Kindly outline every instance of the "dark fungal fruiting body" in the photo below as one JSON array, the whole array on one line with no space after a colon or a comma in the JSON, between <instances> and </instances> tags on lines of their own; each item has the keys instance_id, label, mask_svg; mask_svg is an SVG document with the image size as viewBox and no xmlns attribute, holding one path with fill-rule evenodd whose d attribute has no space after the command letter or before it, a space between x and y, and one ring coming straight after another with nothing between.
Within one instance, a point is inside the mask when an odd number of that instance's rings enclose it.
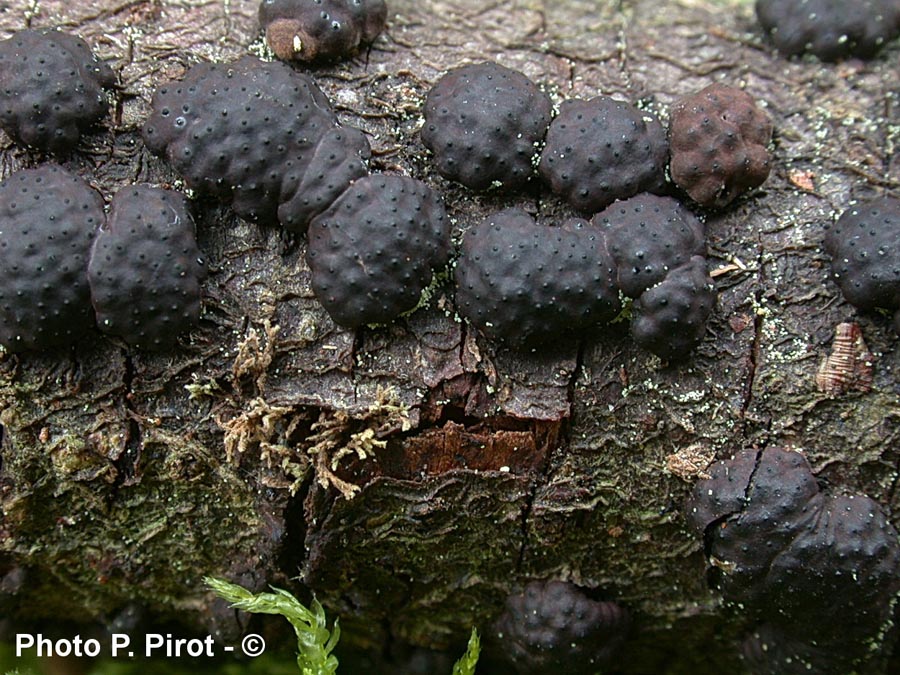
<instances>
[{"instance_id":1,"label":"dark fungal fruiting body","mask_svg":"<svg viewBox=\"0 0 900 675\"><path fill-rule=\"evenodd\" d=\"M280 60L308 62L339 59L351 56L361 45L371 43L384 29L387 16L387 7L384 0L263 0L259 7L259 21L265 32L267 44Z\"/></svg>"},{"instance_id":2,"label":"dark fungal fruiting body","mask_svg":"<svg viewBox=\"0 0 900 675\"><path fill-rule=\"evenodd\" d=\"M871 58L889 41L900 34L900 5L894 0L855 0L848 2L841 0L756 0L756 12L761 25L781 53L787 56L811 53L826 61L834 61L852 56L864 58Z\"/></svg>"},{"instance_id":3,"label":"dark fungal fruiting body","mask_svg":"<svg viewBox=\"0 0 900 675\"><path fill-rule=\"evenodd\" d=\"M837 675L847 673L872 656L892 613L895 598L900 588L900 542L881 505L865 496L822 493L803 455L776 447L760 451L743 451L711 468L711 477L696 484L686 506L687 520L704 539L706 553L717 574L716 584L726 598L762 624L743 646L748 661L758 673L812 672ZM786 667L799 659L806 671Z\"/></svg>"},{"instance_id":4,"label":"dark fungal fruiting body","mask_svg":"<svg viewBox=\"0 0 900 675\"><path fill-rule=\"evenodd\" d=\"M129 344L142 349L163 350L172 348L178 335L193 328L199 320L201 294L200 285L207 272L195 239L194 224L183 196L174 191L146 186L134 186L122 189L112 201L108 221L95 238L88 267L91 296L99 328L104 332L121 337Z\"/></svg>"},{"instance_id":5,"label":"dark fungal fruiting body","mask_svg":"<svg viewBox=\"0 0 900 675\"><path fill-rule=\"evenodd\" d=\"M523 74L492 62L485 62L452 69L438 81L426 98L421 136L425 146L433 152L436 165L441 175L475 190L483 190L497 184L507 187L521 186L532 176L534 158L550 124L552 109L550 98Z\"/></svg>"},{"instance_id":6,"label":"dark fungal fruiting body","mask_svg":"<svg viewBox=\"0 0 900 675\"><path fill-rule=\"evenodd\" d=\"M95 57L86 43L79 38L57 30L21 30L0 44L0 125L17 143L59 155L65 155L74 149L84 131L95 125L107 112L109 105L104 90L115 85L115 76L109 67Z\"/></svg>"},{"instance_id":7,"label":"dark fungal fruiting body","mask_svg":"<svg viewBox=\"0 0 900 675\"><path fill-rule=\"evenodd\" d=\"M501 341L512 347L533 347L555 341L575 340L612 320L621 309L613 262L608 253L601 232L583 220L572 219L558 227L539 226L530 215L519 209L509 209L492 216L466 232L462 242L461 255L455 270L457 310L489 339Z\"/></svg>"},{"instance_id":8,"label":"dark fungal fruiting body","mask_svg":"<svg viewBox=\"0 0 900 675\"><path fill-rule=\"evenodd\" d=\"M431 282L435 270L448 265L451 249L449 219L437 194L420 181L407 177L391 175L375 175L358 180L310 224L307 260L312 271L312 285L316 296L336 323L348 327L385 323L416 307L425 289Z\"/></svg>"},{"instance_id":9,"label":"dark fungal fruiting body","mask_svg":"<svg viewBox=\"0 0 900 675\"><path fill-rule=\"evenodd\" d=\"M842 652L838 653L820 648L815 644L793 637L772 624L764 623L757 627L743 641L741 647L741 655L751 675L808 675L812 672L821 672L815 669L816 664L827 663L830 673L844 675L854 672L854 659Z\"/></svg>"},{"instance_id":10,"label":"dark fungal fruiting body","mask_svg":"<svg viewBox=\"0 0 900 675\"><path fill-rule=\"evenodd\" d=\"M360 130L350 127L336 127L323 134L309 158L301 179L296 183L292 173L288 177L289 182L282 194L282 200L278 207L277 216L283 228L293 232L304 232L312 219L331 205L353 182L366 175L366 166L363 160L369 158L369 146L366 137ZM296 165L289 161L288 169Z\"/></svg>"},{"instance_id":11,"label":"dark fungal fruiting body","mask_svg":"<svg viewBox=\"0 0 900 675\"><path fill-rule=\"evenodd\" d=\"M10 352L47 349L73 343L93 326L86 269L92 240L104 217L102 198L83 181L57 165L46 164L39 168L16 172L0 183L0 268L3 272L0 285L0 344Z\"/></svg>"},{"instance_id":12,"label":"dark fungal fruiting body","mask_svg":"<svg viewBox=\"0 0 900 675\"><path fill-rule=\"evenodd\" d=\"M723 208L745 192L763 184L770 172L771 156L767 148L772 138L773 126L770 117L756 105L752 97L744 91L722 84L713 84L694 94L681 99L672 106L669 136L671 157L670 169L673 182L701 206Z\"/></svg>"},{"instance_id":13,"label":"dark fungal fruiting body","mask_svg":"<svg viewBox=\"0 0 900 675\"><path fill-rule=\"evenodd\" d=\"M696 485L688 502L687 513L688 520L698 534L705 535L708 557L725 563L716 585L731 602L758 602L764 591L765 576L775 557L788 546L803 526L807 525L813 514L808 505L814 499L819 500L819 488L802 454L771 447L764 452L742 451L729 461L716 463L710 470L711 478ZM724 523L721 532L710 526L714 523ZM765 545L752 545L757 538Z\"/></svg>"},{"instance_id":14,"label":"dark fungal fruiting body","mask_svg":"<svg viewBox=\"0 0 900 675\"><path fill-rule=\"evenodd\" d=\"M270 222L278 219L288 230L303 232L313 216L328 206L354 179L366 175L370 144L358 129L340 127L327 99L312 79L279 62L266 63L252 57L244 57L230 64L200 64L191 68L182 81L161 86L153 95L152 111L142 133L150 151L169 160L191 188L208 193L232 205L238 215L252 221Z\"/></svg>"},{"instance_id":15,"label":"dark fungal fruiting body","mask_svg":"<svg viewBox=\"0 0 900 675\"><path fill-rule=\"evenodd\" d=\"M593 214L619 199L624 199L642 192L658 192L665 187L665 168L668 156L668 145L664 129L656 118L630 105L605 96L600 96L589 100L564 101L560 107L560 112L550 125L539 166L540 174L551 189L580 211Z\"/></svg>"},{"instance_id":16,"label":"dark fungal fruiting body","mask_svg":"<svg viewBox=\"0 0 900 675\"><path fill-rule=\"evenodd\" d=\"M523 592L509 597L504 612L494 625L493 633L497 640L499 650L520 675L544 675L555 672L570 675L592 675L610 663L627 636L631 620L627 611L614 602L593 600L574 584L560 581L533 581L526 586Z\"/></svg>"},{"instance_id":17,"label":"dark fungal fruiting body","mask_svg":"<svg viewBox=\"0 0 900 675\"><path fill-rule=\"evenodd\" d=\"M637 298L649 288L661 282L670 271L687 263L695 256L705 256L705 231L702 223L675 199L648 194L643 194L616 203L594 216L592 223L602 230L607 242L607 247L615 263L617 285L627 297Z\"/></svg>"},{"instance_id":18,"label":"dark fungal fruiting body","mask_svg":"<svg viewBox=\"0 0 900 675\"><path fill-rule=\"evenodd\" d=\"M701 341L705 333L707 321L715 305L716 293L713 283L707 272L706 259L700 256L694 256L691 261L669 272L661 282L645 291L632 306L631 333L638 345L665 359L676 360L684 357Z\"/></svg>"},{"instance_id":19,"label":"dark fungal fruiting body","mask_svg":"<svg viewBox=\"0 0 900 675\"><path fill-rule=\"evenodd\" d=\"M900 200L892 197L882 197L848 208L827 230L824 242L825 249L832 257L832 273L846 300L857 307L866 310L880 308L895 311L894 328L900 335Z\"/></svg>"}]
</instances>

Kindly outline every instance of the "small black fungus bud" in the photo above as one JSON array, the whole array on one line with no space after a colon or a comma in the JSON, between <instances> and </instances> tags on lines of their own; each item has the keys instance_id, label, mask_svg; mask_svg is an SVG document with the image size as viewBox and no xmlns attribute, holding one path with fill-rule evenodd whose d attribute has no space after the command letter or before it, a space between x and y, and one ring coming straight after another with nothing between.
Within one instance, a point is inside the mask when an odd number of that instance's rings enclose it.
<instances>
[{"instance_id":1,"label":"small black fungus bud","mask_svg":"<svg viewBox=\"0 0 900 675\"><path fill-rule=\"evenodd\" d=\"M91 298L100 330L123 338L128 344L142 349L163 350L172 348L178 335L193 328L199 320L201 291L199 285L207 272L195 239L194 225L185 199L179 192L146 186L133 186L121 190L112 201L108 219L95 238L88 267Z\"/></svg>"},{"instance_id":2,"label":"small black fungus bud","mask_svg":"<svg viewBox=\"0 0 900 675\"><path fill-rule=\"evenodd\" d=\"M705 234L703 224L675 199L648 194L642 194L614 204L594 217L591 222L605 233L608 249L616 265L618 286L627 297L637 298L649 288L663 281L669 271L688 263L695 256L705 256Z\"/></svg>"},{"instance_id":3,"label":"small black fungus bud","mask_svg":"<svg viewBox=\"0 0 900 675\"><path fill-rule=\"evenodd\" d=\"M852 56L864 58L871 58L889 41L900 34L900 4L893 0L854 0L850 3L837 0L757 0L756 11L761 25L780 52L787 56L811 53L826 61L833 61Z\"/></svg>"},{"instance_id":4,"label":"small black fungus bud","mask_svg":"<svg viewBox=\"0 0 900 675\"><path fill-rule=\"evenodd\" d=\"M553 672L568 675L593 675L609 664L628 635L630 620L628 612L614 602L593 600L574 584L560 581L534 581L527 585L522 594L510 596L507 600L505 611L493 626L500 650L513 665L519 675L545 675Z\"/></svg>"},{"instance_id":5,"label":"small black fungus bud","mask_svg":"<svg viewBox=\"0 0 900 675\"><path fill-rule=\"evenodd\" d=\"M362 131L339 125L327 99L311 78L279 62L267 63L248 56L229 64L198 64L190 69L182 81L165 84L153 94L151 114L142 131L149 150L167 159L184 178L189 187L213 195L232 206L238 215L251 221L272 222L278 219L285 228L303 233L311 218L329 206L355 179L366 175L370 147Z\"/></svg>"},{"instance_id":6,"label":"small black fungus bud","mask_svg":"<svg viewBox=\"0 0 900 675\"><path fill-rule=\"evenodd\" d=\"M892 615L894 599L900 589L900 541L881 505L865 496L821 493L806 459L801 454L778 448L769 448L763 451L746 451L713 467L710 478L697 483L686 505L687 519L695 530L703 532L706 553L716 573L716 584L726 598L763 623L744 645L745 657L759 673L795 673L784 665L799 659L810 672L840 675L870 657Z\"/></svg>"},{"instance_id":7,"label":"small black fungus bud","mask_svg":"<svg viewBox=\"0 0 900 675\"><path fill-rule=\"evenodd\" d=\"M339 59L351 56L361 45L371 43L384 29L387 16L387 7L384 0L263 0L259 7L259 21L265 32L267 44L279 59L306 62Z\"/></svg>"},{"instance_id":8,"label":"small black fungus bud","mask_svg":"<svg viewBox=\"0 0 900 675\"><path fill-rule=\"evenodd\" d=\"M773 126L770 118L746 92L724 84L713 84L694 94L681 99L672 106L669 137L671 155L670 169L673 182L687 193L692 200L703 206L722 208L744 193L762 184L770 173L771 156L767 148L772 138Z\"/></svg>"},{"instance_id":9,"label":"small black fungus bud","mask_svg":"<svg viewBox=\"0 0 900 675\"><path fill-rule=\"evenodd\" d=\"M451 250L449 219L437 194L420 181L402 176L374 175L356 181L324 212L310 223L307 259L312 271L312 285L316 296L336 323L348 327L390 322L401 314L414 309L433 278L434 271L448 264Z\"/></svg>"},{"instance_id":10,"label":"small black fungus bud","mask_svg":"<svg viewBox=\"0 0 900 675\"><path fill-rule=\"evenodd\" d=\"M47 164L38 168L16 172L0 183L0 344L9 351L41 350L73 343L93 326L86 268L93 238L104 219L103 202L99 195L80 178L55 165Z\"/></svg>"},{"instance_id":11,"label":"small black fungus bud","mask_svg":"<svg viewBox=\"0 0 900 675\"><path fill-rule=\"evenodd\" d=\"M492 216L466 232L455 272L457 310L487 337L515 347L532 347L552 341L576 339L615 318L621 308L615 277L614 264L606 249L601 231L582 220L572 219L557 228L537 224L530 215L519 209L509 209Z\"/></svg>"},{"instance_id":12,"label":"small black fungus bud","mask_svg":"<svg viewBox=\"0 0 900 675\"><path fill-rule=\"evenodd\" d=\"M701 341L705 333L707 321L716 303L716 290L707 272L706 259L700 256L694 256L691 261L669 272L663 281L644 292L632 307L631 333L637 344L660 357L671 361L683 358Z\"/></svg>"},{"instance_id":13,"label":"small black fungus bud","mask_svg":"<svg viewBox=\"0 0 900 675\"><path fill-rule=\"evenodd\" d=\"M533 163L551 120L552 106L550 99L524 74L492 62L484 62L451 70L434 85L425 102L424 115L425 120L421 132L423 142L434 154L437 169L441 175L475 190L483 190L497 184L512 188L524 184L533 174Z\"/></svg>"},{"instance_id":14,"label":"small black fungus bud","mask_svg":"<svg viewBox=\"0 0 900 675\"><path fill-rule=\"evenodd\" d=\"M655 117L632 106L605 96L600 96L589 100L564 101L557 116L550 125L539 166L540 174L553 191L582 212L593 214L619 199L625 199L642 192L659 192L665 187L665 168L668 156L668 145L664 129Z\"/></svg>"},{"instance_id":15,"label":"small black fungus bud","mask_svg":"<svg viewBox=\"0 0 900 675\"><path fill-rule=\"evenodd\" d=\"M892 197L883 197L848 208L833 225L828 226L824 242L826 251L832 256L832 272L846 300L861 309L881 308L896 311L894 322L895 327L900 335L900 294L900 200Z\"/></svg>"},{"instance_id":16,"label":"small black fungus bud","mask_svg":"<svg viewBox=\"0 0 900 675\"><path fill-rule=\"evenodd\" d=\"M18 143L59 155L66 155L77 145L82 133L97 123L107 112L109 105L104 90L115 85L115 76L109 67L95 57L86 43L77 37L53 30L22 30L0 43L0 126Z\"/></svg>"}]
</instances>

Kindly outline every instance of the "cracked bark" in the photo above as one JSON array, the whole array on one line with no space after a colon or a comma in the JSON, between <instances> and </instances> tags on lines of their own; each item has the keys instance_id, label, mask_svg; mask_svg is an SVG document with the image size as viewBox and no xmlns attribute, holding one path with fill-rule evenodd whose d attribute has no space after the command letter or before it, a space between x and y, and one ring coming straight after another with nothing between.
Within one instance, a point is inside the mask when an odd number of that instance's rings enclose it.
<instances>
[{"instance_id":1,"label":"cracked bark","mask_svg":"<svg viewBox=\"0 0 900 675\"><path fill-rule=\"evenodd\" d=\"M524 71L559 97L589 97L602 92L660 109L717 79L740 84L767 105L776 122L775 171L761 192L706 220L711 258L721 295L705 341L686 364L666 368L631 345L624 327L566 354L519 355L493 350L452 318L452 297L445 286L428 308L390 327L349 333L334 326L312 297L302 240L236 220L228 210L201 199L197 206L200 244L210 263L202 326L175 355L128 353L107 337L60 353L0 358L0 572L6 575L0 605L8 623L66 621L112 624L137 612L147 624L176 619L186 631L238 632L236 619L199 587L202 574L220 574L257 589L270 582L317 595L342 621L345 645L384 654L391 643L442 649L464 641L472 624L486 628L508 594L532 578L568 578L629 607L637 621L617 673L734 672L741 618L722 611L704 583L701 543L688 535L679 511L691 484L666 472L666 457L691 445L726 456L739 447L784 444L804 448L821 480L897 504L900 354L885 317L855 314L827 278L821 226L852 199L900 190L897 44L871 64L779 61L758 37L749 1L735 0L502 2L392 0L388 32L356 60L314 73L343 119L370 133L374 170L406 172L440 189L460 230L501 208L520 205L551 223L572 214L538 186L521 193L475 195L436 176L417 136L421 101L441 72L466 60L491 58ZM143 148L138 132L154 87L200 59L229 60L257 39L256 1L167 0L73 2L9 0L0 4L0 31L58 23L82 36L119 71L122 85L110 120L66 163L108 196L133 181L176 183L176 175ZM393 434L375 460L345 462L338 475L365 488L349 503L308 478L292 497L284 474L251 450L236 465L226 462L220 420L234 419L258 398L306 423L276 425L269 442L304 452L304 435L321 410L365 411L384 386L393 386L412 413L413 430ZM840 321L856 319L876 360L872 390L831 397L816 390L815 373ZM263 336L266 320L280 328L264 378L234 375L234 360L253 329ZM1 174L43 160L2 140ZM812 189L802 190L790 179L797 170L813 174Z\"/></svg>"}]
</instances>

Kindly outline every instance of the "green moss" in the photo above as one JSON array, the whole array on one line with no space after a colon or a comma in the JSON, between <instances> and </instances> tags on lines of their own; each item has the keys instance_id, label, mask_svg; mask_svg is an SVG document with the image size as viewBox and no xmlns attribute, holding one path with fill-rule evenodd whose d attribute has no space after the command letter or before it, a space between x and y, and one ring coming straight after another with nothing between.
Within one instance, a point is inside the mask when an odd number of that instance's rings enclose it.
<instances>
[{"instance_id":1,"label":"green moss","mask_svg":"<svg viewBox=\"0 0 900 675\"><path fill-rule=\"evenodd\" d=\"M64 436L49 444L49 453L21 451L14 459L15 492L3 501L3 512L15 535L2 541L2 551L13 554L19 565L37 572L29 577L27 608L29 617L82 620L85 616L108 616L133 601L177 614L192 605L192 597L201 592L197 570L215 571L226 561L253 556L262 526L251 484L198 443L149 428L144 433L137 478L124 481L117 466L104 455L111 439L94 437L89 444L83 439ZM210 531L222 534L210 538Z\"/></svg>"}]
</instances>

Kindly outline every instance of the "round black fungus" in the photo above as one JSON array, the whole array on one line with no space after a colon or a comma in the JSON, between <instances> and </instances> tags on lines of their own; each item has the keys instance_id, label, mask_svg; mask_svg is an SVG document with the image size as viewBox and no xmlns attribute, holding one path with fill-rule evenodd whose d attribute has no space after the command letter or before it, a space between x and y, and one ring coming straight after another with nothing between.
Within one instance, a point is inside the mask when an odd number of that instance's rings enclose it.
<instances>
[{"instance_id":1,"label":"round black fungus","mask_svg":"<svg viewBox=\"0 0 900 675\"><path fill-rule=\"evenodd\" d=\"M694 256L691 261L669 272L663 281L644 292L632 306L631 332L637 344L659 356L670 361L684 358L704 337L707 321L716 303L716 290L707 272L706 259L700 256Z\"/></svg>"},{"instance_id":2,"label":"round black fungus","mask_svg":"<svg viewBox=\"0 0 900 675\"><path fill-rule=\"evenodd\" d=\"M523 185L533 174L533 163L551 120L552 105L548 96L523 74L492 62L484 62L451 70L437 82L427 96L421 133L423 144L433 152L439 174L473 189L482 190L498 184L508 187Z\"/></svg>"},{"instance_id":3,"label":"round black fungus","mask_svg":"<svg viewBox=\"0 0 900 675\"><path fill-rule=\"evenodd\" d=\"M780 52L787 56L805 53L811 53L826 61L833 61L852 56L867 58L872 57L889 41L900 34L900 3L893 0L757 0L756 7L757 16L762 26Z\"/></svg>"},{"instance_id":4,"label":"round black fungus","mask_svg":"<svg viewBox=\"0 0 900 675\"><path fill-rule=\"evenodd\" d=\"M267 43L279 59L307 62L345 58L356 52L360 45L371 43L384 30L387 14L387 7L384 0L263 0L259 7L259 20L265 32Z\"/></svg>"},{"instance_id":5,"label":"round black fungus","mask_svg":"<svg viewBox=\"0 0 900 675\"><path fill-rule=\"evenodd\" d=\"M726 599L763 623L744 645L745 657L758 673L796 672L782 666L796 658L806 663L809 672L841 674L869 658L892 614L893 600L900 589L900 541L881 505L866 496L822 493L803 455L776 447L760 451L746 451L713 467L710 478L697 483L686 505L687 518L695 530L703 532L706 553L716 573L716 584Z\"/></svg>"},{"instance_id":6,"label":"round black fungus","mask_svg":"<svg viewBox=\"0 0 900 675\"><path fill-rule=\"evenodd\" d=\"M109 67L94 56L86 43L77 37L53 30L22 30L0 43L0 126L18 143L63 156L74 149L82 133L97 123L107 112L109 105L104 90L115 85L115 76Z\"/></svg>"},{"instance_id":7,"label":"round black fungus","mask_svg":"<svg viewBox=\"0 0 900 675\"><path fill-rule=\"evenodd\" d=\"M327 99L311 78L279 62L267 63L248 56L229 64L200 64L191 68L181 82L169 83L158 88L152 99L152 112L142 131L149 150L167 159L193 189L211 194L232 205L238 215L251 221L270 222L277 220L287 229L303 233L312 217L329 206L355 179L366 175L370 147L362 131L339 125Z\"/></svg>"},{"instance_id":8,"label":"round black fungus","mask_svg":"<svg viewBox=\"0 0 900 675\"><path fill-rule=\"evenodd\" d=\"M695 520L695 529L714 534L708 541L710 558L726 562L726 571L719 580L719 587L728 598L735 601L751 601L763 591L761 583L774 559L810 519L821 498L817 484L804 457L799 453L772 448L765 452L745 451L749 457L737 456L734 460L724 463L724 476L737 463L740 472L749 460L753 463L752 480L746 488L742 508L720 518L721 530L709 529L709 523L704 527ZM723 471L720 467L711 480L696 484L689 506L689 519L694 508L715 499L722 483ZM752 543L760 529L767 531L766 539L756 544Z\"/></svg>"},{"instance_id":9,"label":"round black fungus","mask_svg":"<svg viewBox=\"0 0 900 675\"><path fill-rule=\"evenodd\" d=\"M608 249L616 265L618 286L627 297L637 298L649 288L661 282L670 271L687 263L695 256L705 256L705 234L703 224L675 199L648 194L641 194L610 206L592 219L592 223L604 232Z\"/></svg>"},{"instance_id":10,"label":"round black fungus","mask_svg":"<svg viewBox=\"0 0 900 675\"><path fill-rule=\"evenodd\" d=\"M486 337L504 342L511 346L531 347L557 340L572 340L611 321L622 308L614 281L614 263L607 252L601 231L582 220L572 219L557 228L540 225L521 209L509 209L494 215L466 232L455 272L457 308L460 314L480 330Z\"/></svg>"},{"instance_id":11,"label":"round black fungus","mask_svg":"<svg viewBox=\"0 0 900 675\"><path fill-rule=\"evenodd\" d=\"M102 198L80 178L53 164L47 164L35 169L18 171L0 183L0 321L0 344L9 351L41 350L72 343L92 327L93 321L86 270L92 240L104 217Z\"/></svg>"},{"instance_id":12,"label":"round black fungus","mask_svg":"<svg viewBox=\"0 0 900 675\"><path fill-rule=\"evenodd\" d=\"M416 307L424 290L432 281L434 270L448 265L451 249L449 219L437 194L418 180L396 175L374 175L356 181L324 212L310 223L307 259L312 271L312 285L316 296L336 323L348 327L385 323Z\"/></svg>"},{"instance_id":13,"label":"round black fungus","mask_svg":"<svg viewBox=\"0 0 900 675\"><path fill-rule=\"evenodd\" d=\"M572 675L592 675L601 670L610 663L627 636L631 620L627 611L614 602L592 600L574 584L560 581L534 581L527 585L522 594L510 596L507 600L505 611L493 626L500 650L513 665L519 675L545 675L549 673Z\"/></svg>"},{"instance_id":14,"label":"round black fungus","mask_svg":"<svg viewBox=\"0 0 900 675\"><path fill-rule=\"evenodd\" d=\"M665 168L668 157L668 145L664 129L655 117L604 95L588 100L563 101L558 115L550 125L539 166L540 174L553 191L581 211L593 214L619 199L624 199L645 191L656 192L665 187Z\"/></svg>"},{"instance_id":15,"label":"round black fungus","mask_svg":"<svg viewBox=\"0 0 900 675\"><path fill-rule=\"evenodd\" d=\"M108 219L95 238L88 267L91 298L96 314L97 325L104 332L122 337L128 344L142 349L163 350L172 348L178 335L193 328L199 320L201 294L200 285L207 272L195 239L194 225L185 199L179 192L146 186L133 186L121 190L112 201Z\"/></svg>"},{"instance_id":16,"label":"round black fungus","mask_svg":"<svg viewBox=\"0 0 900 675\"><path fill-rule=\"evenodd\" d=\"M900 309L900 198L882 197L848 208L833 225L828 226L824 242L826 251L832 256L832 272L846 300L861 309L882 308L895 311ZM900 311L894 318L895 327L900 329Z\"/></svg>"},{"instance_id":17,"label":"round black fungus","mask_svg":"<svg viewBox=\"0 0 900 675\"><path fill-rule=\"evenodd\" d=\"M694 94L681 99L672 106L669 134L671 157L670 169L673 182L687 193L698 204L709 207L724 207L745 192L762 184L769 175L771 160L767 147L772 138L773 126L770 117L756 105L752 97L744 91L722 84L713 84Z\"/></svg>"},{"instance_id":18,"label":"round black fungus","mask_svg":"<svg viewBox=\"0 0 900 675\"><path fill-rule=\"evenodd\" d=\"M815 517L773 561L766 580L769 604L779 604L779 622L791 626L794 634L812 640L826 636L829 642L839 642L849 650L852 644L866 641L880 630L889 614L884 608L885 600L900 589L900 581L896 578L900 565L900 546L897 542L897 534L880 505L866 496L837 494L825 496ZM832 623L814 627L807 622L810 616L832 617ZM853 616L850 626L837 625L840 616Z\"/></svg>"}]
</instances>

